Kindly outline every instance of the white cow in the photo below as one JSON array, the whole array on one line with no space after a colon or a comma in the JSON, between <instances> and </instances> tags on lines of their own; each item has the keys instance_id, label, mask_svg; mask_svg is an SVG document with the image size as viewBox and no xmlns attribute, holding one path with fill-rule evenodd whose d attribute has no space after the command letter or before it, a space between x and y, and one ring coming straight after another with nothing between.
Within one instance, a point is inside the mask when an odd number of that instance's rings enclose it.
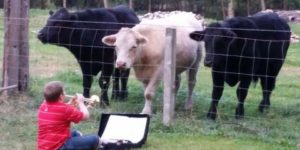
<instances>
[{"instance_id":1,"label":"white cow","mask_svg":"<svg viewBox=\"0 0 300 150\"><path fill-rule=\"evenodd\" d=\"M122 28L118 33L104 37L102 42L110 46L115 46L117 54L116 65L117 68L129 68L133 67L137 79L144 84L144 92L145 104L141 113L152 115L152 101L155 95L155 92L162 74L163 72L162 68L164 55L165 41L166 39L165 34L167 26L176 28L177 39L176 44L176 78L175 87L176 93L180 84L180 74L185 71L187 72L188 82L188 95L185 106L186 110L192 108L192 94L196 81L196 76L201 58L202 45L189 38L189 33L195 30L199 30L203 29L202 22L196 19L195 16L189 13L183 13L181 14L177 14L166 18L150 20L146 19L139 24L130 29L131 28Z\"/></svg>"}]
</instances>

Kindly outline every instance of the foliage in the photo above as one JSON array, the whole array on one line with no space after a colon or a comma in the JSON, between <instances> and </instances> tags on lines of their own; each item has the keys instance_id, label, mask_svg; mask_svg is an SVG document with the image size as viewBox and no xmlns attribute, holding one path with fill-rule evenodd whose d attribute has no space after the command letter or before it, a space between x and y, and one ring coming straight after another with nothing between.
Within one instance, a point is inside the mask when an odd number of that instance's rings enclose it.
<instances>
[{"instance_id":1,"label":"foliage","mask_svg":"<svg viewBox=\"0 0 300 150\"><path fill-rule=\"evenodd\" d=\"M222 5L222 1L224 6L224 11L226 11L226 7L229 0L168 0L134 0L134 10L141 12L147 12L149 7L149 2L151 2L151 11L157 11L159 10L164 11L177 10L194 11L192 12L203 14L205 17L210 18L223 19ZM235 0L235 7L234 11L236 15L243 16L247 15L252 14L261 10L260 4L260 0ZM273 9L280 10L284 9L289 10L300 9L300 0L265 0L267 9ZM67 0L67 8L74 8L78 9L96 7L104 7L103 0ZM43 8L62 7L62 0L30 0L31 8ZM128 5L129 0L108 0L110 7L117 5L122 4ZM45 7L46 1L50 1L51 5ZM249 4L249 8L247 7L247 3Z\"/></svg>"},{"instance_id":2,"label":"foliage","mask_svg":"<svg viewBox=\"0 0 300 150\"><path fill-rule=\"evenodd\" d=\"M142 149L182 150L180 149L197 150L220 150L224 149L237 150L241 149L250 150L293 150L299 148L300 136L299 132L300 128L300 95L299 91L300 87L300 52L299 54L300 44L294 44L290 47L284 67L278 78L277 86L272 96L272 106L268 112L261 114L256 110L261 96L261 90L259 85L251 87L245 104L246 116L245 120L234 120L234 108L236 104L235 88L226 87L224 93L223 97L219 105L219 118L215 121L206 120L206 113L210 103L211 85L210 69L201 66L196 84L194 96L194 106L193 110L189 111L183 109L187 86L183 75L181 87L177 96L175 120L171 127L166 127L162 125L162 87L159 88L154 104L154 109L155 113L151 118L150 129L147 142ZM18 149L23 150L30 150L35 149L36 132L37 128L36 123L36 114L38 106L43 101L41 91L45 83L52 80L64 80L67 94L71 94L82 91L82 82L78 64L74 58L66 49L51 45L43 45L36 38L36 31L42 27L48 14L48 10L31 10L30 15L30 34L29 38L30 50L30 88L28 93L13 96L5 102L0 104L0 150ZM143 87L132 74L129 81L129 98L127 102L111 101L111 107L106 109L100 109L98 106L92 110L92 114L90 120L79 125L73 125L85 134L96 133L98 128L101 113L105 112L132 113L139 113L143 106ZM99 87L96 80L91 90L91 94L99 94ZM300 26L292 23L291 27L296 34L300 34ZM0 35L3 35L4 30L0 28ZM4 50L0 49L0 56Z\"/></svg>"}]
</instances>

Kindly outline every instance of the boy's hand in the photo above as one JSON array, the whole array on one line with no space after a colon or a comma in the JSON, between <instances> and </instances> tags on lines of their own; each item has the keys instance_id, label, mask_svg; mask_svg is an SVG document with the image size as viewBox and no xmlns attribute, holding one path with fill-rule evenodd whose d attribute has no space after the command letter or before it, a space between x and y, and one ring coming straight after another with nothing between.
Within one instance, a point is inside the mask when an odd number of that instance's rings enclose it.
<instances>
[{"instance_id":1,"label":"boy's hand","mask_svg":"<svg viewBox=\"0 0 300 150\"><path fill-rule=\"evenodd\" d=\"M76 100L77 99L76 96L73 97L66 103L75 107L78 107L78 104Z\"/></svg>"},{"instance_id":2,"label":"boy's hand","mask_svg":"<svg viewBox=\"0 0 300 150\"><path fill-rule=\"evenodd\" d=\"M84 96L81 94L76 93L75 99L76 97L75 101L78 103L76 104L84 103Z\"/></svg>"}]
</instances>

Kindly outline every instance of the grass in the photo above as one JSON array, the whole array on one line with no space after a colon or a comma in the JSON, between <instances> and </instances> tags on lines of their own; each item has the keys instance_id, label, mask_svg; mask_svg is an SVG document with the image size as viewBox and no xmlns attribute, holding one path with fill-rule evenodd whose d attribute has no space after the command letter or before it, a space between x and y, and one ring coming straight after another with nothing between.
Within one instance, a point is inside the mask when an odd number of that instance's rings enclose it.
<instances>
[{"instance_id":1,"label":"grass","mask_svg":"<svg viewBox=\"0 0 300 150\"><path fill-rule=\"evenodd\" d=\"M193 110L187 111L183 109L187 91L186 80L183 80L176 102L176 112L175 119L171 127L165 127L162 123L162 100L163 94L162 86L159 87L154 103L154 110L155 114L151 117L150 128L147 142L142 149L147 149L154 150L158 149L167 150L187 149L192 150L237 150L241 149L250 150L291 150L300 148L300 101L300 78L300 44L292 44L289 50L285 64L278 77L277 86L272 96L272 105L270 109L267 113L262 114L257 111L257 107L261 99L261 89L259 85L251 86L245 105L245 119L241 120L234 120L234 114L236 103L235 88L226 87L218 108L219 112L219 118L215 121L206 120L206 113L210 103L211 85L212 87L210 72L208 68L201 66L194 94L194 105ZM0 150L18 149L23 150L31 150L35 149L36 131L36 112L43 99L41 92L44 84L49 81L54 80L60 80L65 82L66 90L67 94L73 94L82 91L81 82L82 84L80 68L73 56L65 49L51 45L43 45L36 38L36 33L45 23L48 11L36 10L31 10L30 34L29 38L30 52L30 84L28 92L17 94L11 97L4 102L0 102ZM89 121L74 126L85 134L96 133L98 128L101 113L105 112L122 113L139 113L144 106L142 86L132 74L129 81L129 97L127 102L111 101L111 108L104 109L96 108L92 109L92 115ZM91 90L91 94L99 94L100 90L96 82L97 78L96 76ZM300 29L299 25L292 24L291 26L294 32L300 35ZM0 27L0 35L3 36L3 29ZM2 59L2 50L0 50L0 59Z\"/></svg>"}]
</instances>

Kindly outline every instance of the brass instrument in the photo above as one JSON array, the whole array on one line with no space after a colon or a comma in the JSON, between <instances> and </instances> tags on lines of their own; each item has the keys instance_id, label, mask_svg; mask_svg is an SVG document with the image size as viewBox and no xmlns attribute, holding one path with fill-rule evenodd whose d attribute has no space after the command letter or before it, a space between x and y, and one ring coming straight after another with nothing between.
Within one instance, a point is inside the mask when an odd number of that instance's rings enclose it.
<instances>
[{"instance_id":1,"label":"brass instrument","mask_svg":"<svg viewBox=\"0 0 300 150\"><path fill-rule=\"evenodd\" d=\"M91 105L91 106L95 104L96 103L100 103L100 99L99 96L95 95L93 95L89 98L85 98L83 99L85 103L86 101L87 105ZM73 95L65 95L66 97L71 98L76 97Z\"/></svg>"}]
</instances>

